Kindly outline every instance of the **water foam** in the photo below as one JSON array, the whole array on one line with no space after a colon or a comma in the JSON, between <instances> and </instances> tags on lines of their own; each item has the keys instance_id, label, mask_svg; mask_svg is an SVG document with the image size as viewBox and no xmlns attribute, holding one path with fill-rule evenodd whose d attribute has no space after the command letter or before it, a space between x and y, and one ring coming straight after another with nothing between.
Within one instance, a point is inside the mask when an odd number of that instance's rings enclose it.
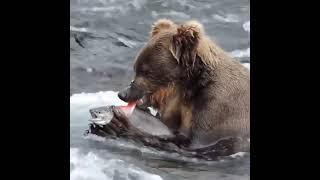
<instances>
[{"instance_id":1,"label":"water foam","mask_svg":"<svg viewBox=\"0 0 320 180\"><path fill-rule=\"evenodd\" d=\"M114 105L124 105L128 104L118 98L117 93L119 92L111 91L99 91L101 92L93 93L87 93L73 94L70 98L70 108L78 109L80 107L92 108L101 106Z\"/></svg>"},{"instance_id":2,"label":"water foam","mask_svg":"<svg viewBox=\"0 0 320 180\"><path fill-rule=\"evenodd\" d=\"M80 152L79 148L70 148L70 180L107 180L118 179L129 180L133 179L140 180L163 180L159 175L149 173L142 170L141 169L120 159L104 159L95 153L91 152L85 154Z\"/></svg>"},{"instance_id":3,"label":"water foam","mask_svg":"<svg viewBox=\"0 0 320 180\"><path fill-rule=\"evenodd\" d=\"M120 15L124 15L128 13L129 11L133 10L137 11L142 9L144 6L146 2L146 0L121 0L113 1L113 0L109 2L108 3L104 2L101 2L100 1L99 6L84 6L84 8L80 8L79 11L82 13L104 13L104 16L107 17L113 17L116 15L114 14ZM102 3L102 7L101 4L101 3Z\"/></svg>"},{"instance_id":4,"label":"water foam","mask_svg":"<svg viewBox=\"0 0 320 180\"><path fill-rule=\"evenodd\" d=\"M239 158L243 157L249 153L243 152L237 152L237 153L230 155L230 157L234 158L238 158L241 157Z\"/></svg>"},{"instance_id":5,"label":"water foam","mask_svg":"<svg viewBox=\"0 0 320 180\"><path fill-rule=\"evenodd\" d=\"M213 18L219 21L227 23L235 23L240 21L239 17L233 14L227 14L226 16L222 16L217 14L215 14L211 16L213 17Z\"/></svg>"},{"instance_id":6,"label":"water foam","mask_svg":"<svg viewBox=\"0 0 320 180\"><path fill-rule=\"evenodd\" d=\"M250 63L243 63L243 64L246 68L250 69Z\"/></svg>"},{"instance_id":7,"label":"water foam","mask_svg":"<svg viewBox=\"0 0 320 180\"><path fill-rule=\"evenodd\" d=\"M85 28L79 28L72 26L70 26L70 31L81 32L87 32L89 31Z\"/></svg>"},{"instance_id":8,"label":"water foam","mask_svg":"<svg viewBox=\"0 0 320 180\"><path fill-rule=\"evenodd\" d=\"M155 11L153 11L152 10L151 15L153 18L168 17L174 18L189 19L190 17L190 15L188 15L183 12L175 11L171 10L167 12L163 12L159 13Z\"/></svg>"},{"instance_id":9,"label":"water foam","mask_svg":"<svg viewBox=\"0 0 320 180\"><path fill-rule=\"evenodd\" d=\"M232 57L237 58L251 57L250 56L250 48L246 48L248 49L236 50L235 50L229 53Z\"/></svg>"},{"instance_id":10,"label":"water foam","mask_svg":"<svg viewBox=\"0 0 320 180\"><path fill-rule=\"evenodd\" d=\"M243 26L242 26L245 31L250 32L250 21L248 21L244 23Z\"/></svg>"}]
</instances>

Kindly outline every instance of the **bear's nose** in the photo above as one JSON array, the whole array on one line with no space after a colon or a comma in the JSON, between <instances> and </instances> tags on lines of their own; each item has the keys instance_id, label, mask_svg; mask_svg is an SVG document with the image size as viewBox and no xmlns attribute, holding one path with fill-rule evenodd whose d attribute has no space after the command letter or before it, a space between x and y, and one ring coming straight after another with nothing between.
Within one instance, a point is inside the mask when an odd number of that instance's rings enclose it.
<instances>
[{"instance_id":1,"label":"bear's nose","mask_svg":"<svg viewBox=\"0 0 320 180\"><path fill-rule=\"evenodd\" d=\"M121 100L126 101L127 97L127 92L125 91L120 91L118 94L118 96Z\"/></svg>"}]
</instances>

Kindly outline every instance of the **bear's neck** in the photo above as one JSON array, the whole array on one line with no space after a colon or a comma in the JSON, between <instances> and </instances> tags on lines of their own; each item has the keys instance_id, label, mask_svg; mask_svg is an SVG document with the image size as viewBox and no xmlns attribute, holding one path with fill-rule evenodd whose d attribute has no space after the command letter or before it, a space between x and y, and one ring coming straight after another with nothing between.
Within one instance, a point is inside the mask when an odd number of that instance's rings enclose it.
<instances>
[{"instance_id":1,"label":"bear's neck","mask_svg":"<svg viewBox=\"0 0 320 180\"><path fill-rule=\"evenodd\" d=\"M169 102L173 101L173 99L177 99L179 92L176 85L175 84L171 84L166 87L159 88L157 91L150 96L150 102L153 108L157 109L157 110L161 111L167 106Z\"/></svg>"},{"instance_id":2,"label":"bear's neck","mask_svg":"<svg viewBox=\"0 0 320 180\"><path fill-rule=\"evenodd\" d=\"M180 88L183 95L182 96L185 103L189 102L196 96L204 89L208 87L209 87L209 85L214 83L214 79L213 76L215 76L212 69L212 68L214 68L204 64L200 59L196 59L194 66L190 70L186 71L179 84L180 84Z\"/></svg>"}]
</instances>

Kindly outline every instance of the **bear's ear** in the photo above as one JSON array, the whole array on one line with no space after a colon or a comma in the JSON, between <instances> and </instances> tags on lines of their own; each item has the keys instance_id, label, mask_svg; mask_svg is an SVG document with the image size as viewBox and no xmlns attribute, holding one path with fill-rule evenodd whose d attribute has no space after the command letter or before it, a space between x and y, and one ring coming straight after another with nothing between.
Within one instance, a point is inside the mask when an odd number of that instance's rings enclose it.
<instances>
[{"instance_id":1,"label":"bear's ear","mask_svg":"<svg viewBox=\"0 0 320 180\"><path fill-rule=\"evenodd\" d=\"M172 45L170 49L173 55L178 62L178 63L182 65L182 66L189 67L194 65L197 53L197 49L200 38L202 38L204 31L202 24L196 21L190 21L180 25L177 29L177 33L173 36L172 41Z\"/></svg>"},{"instance_id":2,"label":"bear's ear","mask_svg":"<svg viewBox=\"0 0 320 180\"><path fill-rule=\"evenodd\" d=\"M158 20L154 23L153 23L150 34L151 34L151 38L152 37L160 32L160 31L165 30L172 28L176 28L177 25L175 23L168 19L160 19Z\"/></svg>"}]
</instances>

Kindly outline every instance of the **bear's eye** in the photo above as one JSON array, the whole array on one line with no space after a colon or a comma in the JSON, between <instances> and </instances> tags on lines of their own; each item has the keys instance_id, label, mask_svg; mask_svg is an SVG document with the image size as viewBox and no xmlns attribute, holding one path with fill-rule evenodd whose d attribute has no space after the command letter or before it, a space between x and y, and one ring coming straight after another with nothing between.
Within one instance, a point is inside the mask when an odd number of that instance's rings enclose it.
<instances>
[{"instance_id":1,"label":"bear's eye","mask_svg":"<svg viewBox=\"0 0 320 180\"><path fill-rule=\"evenodd\" d=\"M140 73L143 75L149 75L151 73L147 70L145 70Z\"/></svg>"},{"instance_id":2,"label":"bear's eye","mask_svg":"<svg viewBox=\"0 0 320 180\"><path fill-rule=\"evenodd\" d=\"M146 66L143 66L140 70L140 74L144 75L148 75L150 73L150 69Z\"/></svg>"},{"instance_id":3,"label":"bear's eye","mask_svg":"<svg viewBox=\"0 0 320 180\"><path fill-rule=\"evenodd\" d=\"M139 76L145 76L147 74L146 71L140 70L135 73Z\"/></svg>"}]
</instances>

